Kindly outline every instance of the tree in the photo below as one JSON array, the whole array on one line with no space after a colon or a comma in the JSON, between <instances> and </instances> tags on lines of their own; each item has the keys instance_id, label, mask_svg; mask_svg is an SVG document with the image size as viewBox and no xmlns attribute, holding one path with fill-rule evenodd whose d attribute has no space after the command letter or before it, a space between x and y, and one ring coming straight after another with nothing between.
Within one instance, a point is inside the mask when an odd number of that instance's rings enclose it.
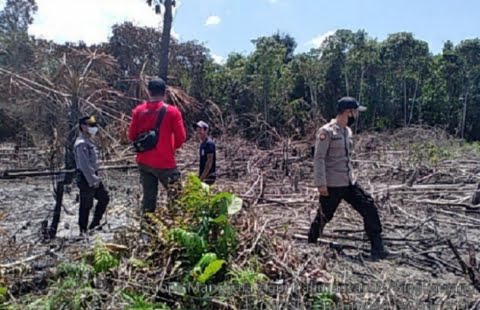
<instances>
[{"instance_id":1,"label":"tree","mask_svg":"<svg viewBox=\"0 0 480 310\"><path fill-rule=\"evenodd\" d=\"M162 10L161 9L162 5L164 6L163 23L161 42L160 64L159 71L159 77L163 79L167 82L168 76L169 53L170 43L171 31L173 20L173 15L172 11L176 4L175 0L147 0L147 4L154 7L156 14L161 14Z\"/></svg>"},{"instance_id":2,"label":"tree","mask_svg":"<svg viewBox=\"0 0 480 310\"><path fill-rule=\"evenodd\" d=\"M17 71L31 65L33 59L34 52L31 41L28 35L28 27L32 24L34 15L38 8L34 0L7 0L5 7L0 13L0 64L6 67L12 67Z\"/></svg>"},{"instance_id":3,"label":"tree","mask_svg":"<svg viewBox=\"0 0 480 310\"><path fill-rule=\"evenodd\" d=\"M409 115L413 115L413 111L414 105L419 93L420 85L428 72L428 62L430 56L427 43L426 42L415 39L411 33L402 32L390 35L382 44L380 52L380 58L387 73L385 84L392 86L387 90L391 95L390 100L393 104L394 110L392 116L398 119L403 119L403 127L409 125L413 116L409 118ZM400 109L396 109L395 102L400 102L400 97L403 97L403 113L397 113Z\"/></svg>"},{"instance_id":4,"label":"tree","mask_svg":"<svg viewBox=\"0 0 480 310\"><path fill-rule=\"evenodd\" d=\"M294 52L297 46L295 39L288 34L278 32L271 37L279 44L285 47L286 51L285 52L284 63L286 64L293 60L294 58Z\"/></svg>"},{"instance_id":5,"label":"tree","mask_svg":"<svg viewBox=\"0 0 480 310\"><path fill-rule=\"evenodd\" d=\"M467 131L467 135L475 134L477 138L480 138L480 125L478 125L480 119L478 116L480 112L480 39L462 41L456 48L456 52L462 62L463 66L462 70L463 76L463 95L459 98L463 103L463 105L460 122L460 130L459 130L461 138L465 137L465 131Z\"/></svg>"}]
</instances>

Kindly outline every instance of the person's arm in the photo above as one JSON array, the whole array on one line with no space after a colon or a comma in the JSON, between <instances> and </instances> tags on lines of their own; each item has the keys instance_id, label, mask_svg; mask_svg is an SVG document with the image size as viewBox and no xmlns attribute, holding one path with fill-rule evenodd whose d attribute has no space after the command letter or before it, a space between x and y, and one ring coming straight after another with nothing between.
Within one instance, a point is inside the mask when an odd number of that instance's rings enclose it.
<instances>
[{"instance_id":1,"label":"person's arm","mask_svg":"<svg viewBox=\"0 0 480 310\"><path fill-rule=\"evenodd\" d=\"M173 113L173 124L174 144L174 149L176 150L180 148L184 143L186 139L186 134L181 113L178 109L174 109L175 113Z\"/></svg>"},{"instance_id":2,"label":"person's arm","mask_svg":"<svg viewBox=\"0 0 480 310\"><path fill-rule=\"evenodd\" d=\"M77 159L76 166L78 170L80 170L87 181L90 187L98 187L100 183L100 178L96 174L96 168L90 164L89 157L88 147L86 143L82 143L75 146L75 153L77 154L76 159Z\"/></svg>"},{"instance_id":3,"label":"person's arm","mask_svg":"<svg viewBox=\"0 0 480 310\"><path fill-rule=\"evenodd\" d=\"M129 126L128 135L129 140L132 142L137 138L137 132L138 122L136 110L133 110L132 114L132 118L131 122Z\"/></svg>"},{"instance_id":4,"label":"person's arm","mask_svg":"<svg viewBox=\"0 0 480 310\"><path fill-rule=\"evenodd\" d=\"M314 182L319 191L322 196L328 196L328 194L326 178L325 157L327 153L330 143L330 138L328 132L325 130L321 129L317 134L315 147L314 160Z\"/></svg>"}]
</instances>

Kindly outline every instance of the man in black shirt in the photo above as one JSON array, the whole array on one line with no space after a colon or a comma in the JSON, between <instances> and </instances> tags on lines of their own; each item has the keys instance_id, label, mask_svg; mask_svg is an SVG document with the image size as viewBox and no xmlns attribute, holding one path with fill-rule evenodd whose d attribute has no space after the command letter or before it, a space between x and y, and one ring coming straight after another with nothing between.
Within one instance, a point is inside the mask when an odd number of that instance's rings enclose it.
<instances>
[{"instance_id":1,"label":"man in black shirt","mask_svg":"<svg viewBox=\"0 0 480 310\"><path fill-rule=\"evenodd\" d=\"M215 144L208 136L208 132L209 128L208 124L200 120L195 126L198 138L201 142L199 151L200 159L199 176L201 181L209 185L215 184L216 176L216 149Z\"/></svg>"}]
</instances>

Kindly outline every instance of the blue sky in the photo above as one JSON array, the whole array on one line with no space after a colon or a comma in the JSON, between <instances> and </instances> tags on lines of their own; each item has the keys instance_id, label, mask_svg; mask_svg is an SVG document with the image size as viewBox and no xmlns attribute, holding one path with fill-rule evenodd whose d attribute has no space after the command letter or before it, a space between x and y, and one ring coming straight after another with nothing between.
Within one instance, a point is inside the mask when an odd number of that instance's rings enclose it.
<instances>
[{"instance_id":1,"label":"blue sky","mask_svg":"<svg viewBox=\"0 0 480 310\"><path fill-rule=\"evenodd\" d=\"M324 37L337 29L344 28L355 30L364 29L372 36L381 40L391 33L402 31L413 32L417 38L427 41L434 53L440 52L444 42L449 39L456 43L466 38L480 37L480 1L476 0L382 0L197 0L181 0L174 21L174 35L182 40L197 40L204 43L209 48L216 59L220 61L233 51L248 53L253 47L251 40L260 36L273 34L277 30L291 34L298 43L297 51L307 51L321 42ZM112 24L128 20L133 21L140 25L159 26L161 21L145 4L144 0L37 0L39 11L30 32L35 35L59 42L85 40L88 44L107 40ZM0 4L6 0L0 0Z\"/></svg>"}]
</instances>

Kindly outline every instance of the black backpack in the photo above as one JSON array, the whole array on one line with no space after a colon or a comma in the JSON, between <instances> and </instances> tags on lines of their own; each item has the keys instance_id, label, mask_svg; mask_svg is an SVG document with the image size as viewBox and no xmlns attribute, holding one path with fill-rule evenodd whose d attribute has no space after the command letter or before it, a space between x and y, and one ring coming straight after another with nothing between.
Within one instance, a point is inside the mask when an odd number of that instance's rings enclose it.
<instances>
[{"instance_id":1,"label":"black backpack","mask_svg":"<svg viewBox=\"0 0 480 310\"><path fill-rule=\"evenodd\" d=\"M135 141L133 143L136 152L139 153L151 150L155 148L158 142L159 136L159 129L167 109L167 105L163 104L162 108L160 110L155 123L154 128L148 131L139 134Z\"/></svg>"}]
</instances>

